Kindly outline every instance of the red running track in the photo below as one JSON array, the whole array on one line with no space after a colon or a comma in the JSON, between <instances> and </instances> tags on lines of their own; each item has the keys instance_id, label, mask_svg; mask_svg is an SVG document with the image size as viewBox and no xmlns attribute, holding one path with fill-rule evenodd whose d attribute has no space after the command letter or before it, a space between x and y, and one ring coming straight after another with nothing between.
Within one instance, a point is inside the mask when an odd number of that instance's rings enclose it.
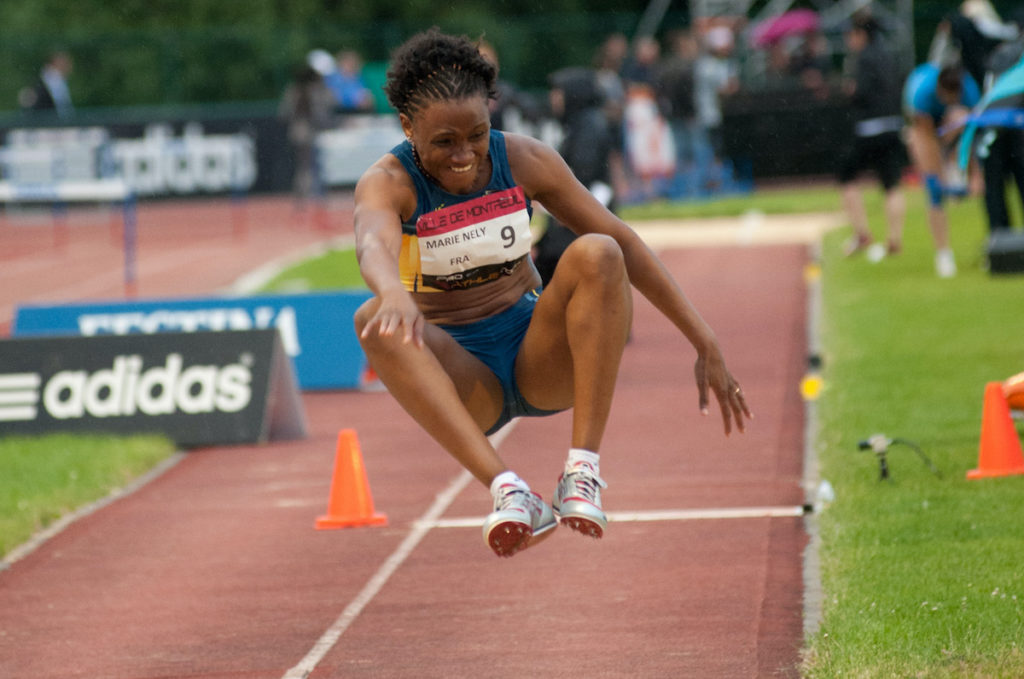
<instances>
[{"instance_id":1,"label":"red running track","mask_svg":"<svg viewBox=\"0 0 1024 679\"><path fill-rule=\"evenodd\" d=\"M306 441L194 450L149 484L81 519L0 573L0 677L16 679L94 679L347 677L796 677L802 633L802 553L808 539L800 517L691 519L683 510L802 506L803 406L797 389L805 362L805 249L801 245L667 250L663 258L712 324L757 416L746 434L725 438L718 416L700 417L692 375L693 350L644 300L637 299L633 337L625 356L603 453L606 509L615 514L677 510L676 519L653 521L613 521L600 542L562 530L538 547L507 560L494 557L481 540L479 520L490 509L487 491L473 482L461 490L462 472L384 393L328 392L303 395L311 432ZM162 248L140 248L140 294L181 295L221 289L247 269L350 227L344 224L327 234L310 228L251 229L247 240L171 236L176 227L194 231L200 208L190 207L161 227ZM313 520L326 509L338 430L353 427L358 434L377 510L388 513L388 527L314 531ZM519 421L504 433L500 453L548 499L568 445L569 415ZM59 266L61 290L73 284L71 271L93 277L99 263L86 261ZM56 255L49 251L10 258L19 268ZM419 523L431 507L443 507L440 525ZM48 299L43 280L33 280L33 299ZM5 275L0 272L4 304L13 304ZM437 504L445 490L454 491L449 505ZM66 258L91 249L66 248ZM118 295L116 279L107 294Z\"/></svg>"}]
</instances>

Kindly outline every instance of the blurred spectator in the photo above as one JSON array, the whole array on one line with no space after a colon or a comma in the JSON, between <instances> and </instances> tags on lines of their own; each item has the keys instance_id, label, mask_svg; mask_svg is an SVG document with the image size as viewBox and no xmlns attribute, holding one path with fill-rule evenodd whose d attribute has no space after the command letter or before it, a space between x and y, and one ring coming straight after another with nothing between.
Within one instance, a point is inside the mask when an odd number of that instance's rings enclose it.
<instances>
[{"instance_id":1,"label":"blurred spectator","mask_svg":"<svg viewBox=\"0 0 1024 679\"><path fill-rule=\"evenodd\" d=\"M738 91L738 67L732 59L734 36L732 30L725 26L713 26L704 34L704 47L695 67L695 99L697 120L702 130L702 136L708 140L698 157L698 171L705 188L716 188L722 184L724 167L723 160L724 147L722 127L723 121L721 98Z\"/></svg>"},{"instance_id":2,"label":"blurred spectator","mask_svg":"<svg viewBox=\"0 0 1024 679\"><path fill-rule=\"evenodd\" d=\"M343 112L353 112L372 111L374 106L373 94L361 79L362 60L357 52L350 50L342 50L334 58L326 50L318 49L312 51L308 56L308 65L320 75L329 92L333 95L336 109Z\"/></svg>"},{"instance_id":3,"label":"blurred spectator","mask_svg":"<svg viewBox=\"0 0 1024 679\"><path fill-rule=\"evenodd\" d=\"M776 88L787 85L791 77L790 55L784 41L779 41L768 46L767 51L765 69L765 75L766 85L772 86Z\"/></svg>"},{"instance_id":4,"label":"blurred spectator","mask_svg":"<svg viewBox=\"0 0 1024 679\"><path fill-rule=\"evenodd\" d=\"M831 58L829 53L827 40L821 32L812 32L803 35L798 48L790 58L788 64L789 70L799 81L801 85L812 93L816 98L823 99L828 98L828 77L832 70Z\"/></svg>"},{"instance_id":5,"label":"blurred spectator","mask_svg":"<svg viewBox=\"0 0 1024 679\"><path fill-rule=\"evenodd\" d=\"M612 173L616 165L621 165L621 153L603 107L603 97L594 71L586 68L570 67L551 74L550 104L552 112L563 125L565 135L558 150L576 178L591 191L595 198L611 210L615 211L615 197L612 185ZM535 262L544 285L548 284L560 256L577 235L549 216L546 230L536 245Z\"/></svg>"},{"instance_id":6,"label":"blurred spectator","mask_svg":"<svg viewBox=\"0 0 1024 679\"><path fill-rule=\"evenodd\" d=\"M374 99L373 94L362 79L363 61L359 53L353 50L342 50L336 55L338 79L335 93L340 102L340 108L344 111L368 111L374 108Z\"/></svg>"},{"instance_id":7,"label":"blurred spectator","mask_svg":"<svg viewBox=\"0 0 1024 679\"><path fill-rule=\"evenodd\" d=\"M50 57L40 72L39 80L34 86L24 89L19 95L19 102L22 108L35 111L52 111L61 117L68 117L73 114L74 110L67 80L73 69L73 61L69 54L63 51L55 51Z\"/></svg>"},{"instance_id":8,"label":"blurred spectator","mask_svg":"<svg viewBox=\"0 0 1024 679\"><path fill-rule=\"evenodd\" d=\"M598 84L602 91L606 105L610 107L610 112L614 115L616 106L618 114L616 120L621 120L625 97L625 88L622 78L622 71L628 52L628 41L622 33L614 33L606 38L599 48L595 57L595 65Z\"/></svg>"},{"instance_id":9,"label":"blurred spectator","mask_svg":"<svg viewBox=\"0 0 1024 679\"><path fill-rule=\"evenodd\" d=\"M303 65L297 71L285 91L279 106L279 116L287 121L288 137L292 145L295 167L293 183L293 194L295 209L300 210L304 209L309 200L322 194L323 188L321 183L315 142L317 133L332 126L336 102L319 72L311 65Z\"/></svg>"},{"instance_id":10,"label":"blurred spectator","mask_svg":"<svg viewBox=\"0 0 1024 679\"><path fill-rule=\"evenodd\" d=\"M660 193L659 181L668 180L675 172L675 151L670 129L658 106L655 85L660 57L660 45L652 36L640 36L635 43L632 57L623 69L623 78L626 84L626 101L624 114L625 130L625 146L629 169L637 185L636 198L642 200L653 198Z\"/></svg>"},{"instance_id":11,"label":"blurred spectator","mask_svg":"<svg viewBox=\"0 0 1024 679\"><path fill-rule=\"evenodd\" d=\"M979 142L976 149L982 168L984 180L984 199L990 232L1007 229L1012 225L1006 197L1006 184L1009 177L1014 180L1022 205L1024 205L1024 129L1007 125L990 125L979 130ZM1019 10L1012 20L1018 29L1018 37L1014 40L1005 42L994 50L988 60L985 80L986 90L990 89L1004 73L1024 59L1024 39L1019 30L1024 22L1024 10ZM1024 94L1018 94L993 101L986 111L996 115L1002 109L1024 110Z\"/></svg>"},{"instance_id":12,"label":"blurred spectator","mask_svg":"<svg viewBox=\"0 0 1024 679\"><path fill-rule=\"evenodd\" d=\"M958 60L977 84L983 82L987 61L993 50L1004 41L1013 40L1017 35L1017 27L1003 22L996 11L988 0L965 0L956 11L951 13L940 23L932 46L939 54L932 54L932 62L942 65Z\"/></svg>"},{"instance_id":13,"label":"blurred spectator","mask_svg":"<svg viewBox=\"0 0 1024 679\"><path fill-rule=\"evenodd\" d=\"M952 185L953 178L944 176L944 169L950 166L945 157L950 143L958 136L958 125L967 118L968 112L980 99L979 87L971 77L959 64L940 67L930 62L916 67L906 80L903 92L903 103L905 115L910 121L908 142L911 158L924 183L928 205L927 217L936 249L935 270L942 279L956 275L956 263L950 246L948 221L943 205L944 195L961 189ZM946 129L952 129L954 134L939 134Z\"/></svg>"},{"instance_id":14,"label":"blurred spectator","mask_svg":"<svg viewBox=\"0 0 1024 679\"><path fill-rule=\"evenodd\" d=\"M499 75L496 86L497 90L497 97L489 100L490 119L492 129L507 130L511 127L516 127L514 119L518 116L532 122L538 120L540 116L540 107L529 94L514 85L500 76L500 61L495 46L485 41L480 41L478 48L481 54L493 64L499 70Z\"/></svg>"},{"instance_id":15,"label":"blurred spectator","mask_svg":"<svg viewBox=\"0 0 1024 679\"><path fill-rule=\"evenodd\" d=\"M904 148L899 135L903 124L900 107L900 92L902 81L895 55L883 42L879 25L870 16L856 16L846 29L844 37L848 52L844 69L843 93L848 97L853 133L840 156L838 175L844 207L855 233L845 251L848 256L867 249L869 258L876 261L886 254L895 255L901 251L905 203L900 183L904 161ZM859 173L870 168L874 171L885 192L884 208L887 225L887 247L874 246L860 189L855 181Z\"/></svg>"},{"instance_id":16,"label":"blurred spectator","mask_svg":"<svg viewBox=\"0 0 1024 679\"><path fill-rule=\"evenodd\" d=\"M624 117L626 93L622 75L622 69L628 53L628 41L622 33L613 33L606 38L597 50L594 60L596 78L603 97L603 108L616 139L615 144L621 153L625 148L624 125ZM612 178L614 187L618 196L626 196L629 191L628 180L624 166L615 171Z\"/></svg>"},{"instance_id":17,"label":"blurred spectator","mask_svg":"<svg viewBox=\"0 0 1024 679\"><path fill-rule=\"evenodd\" d=\"M699 44L689 31L680 31L671 36L671 51L658 70L656 88L659 104L663 113L669 122L676 151L676 176L671 193L675 196L691 193L695 190L696 150L701 143L701 129L696 120L695 95L695 75L696 61L699 55Z\"/></svg>"},{"instance_id":18,"label":"blurred spectator","mask_svg":"<svg viewBox=\"0 0 1024 679\"><path fill-rule=\"evenodd\" d=\"M639 36L636 40L631 58L627 60L622 69L622 77L626 84L627 88L632 85L647 86L653 88L661 52L660 45L656 39L651 36Z\"/></svg>"}]
</instances>

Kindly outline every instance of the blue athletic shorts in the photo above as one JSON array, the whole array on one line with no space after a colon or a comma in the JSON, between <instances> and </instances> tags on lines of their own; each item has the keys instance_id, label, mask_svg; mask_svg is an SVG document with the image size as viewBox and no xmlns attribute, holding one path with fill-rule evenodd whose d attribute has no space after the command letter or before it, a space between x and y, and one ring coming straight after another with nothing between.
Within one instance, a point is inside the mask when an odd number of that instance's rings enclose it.
<instances>
[{"instance_id":1,"label":"blue athletic shorts","mask_svg":"<svg viewBox=\"0 0 1024 679\"><path fill-rule=\"evenodd\" d=\"M493 434L513 418L521 416L547 416L561 411L544 410L531 406L521 394L516 383L514 372L515 362L521 344L528 328L539 293L531 290L524 295L513 305L504 311L477 322L460 325L439 325L442 329L449 333L459 344L487 365L499 380L502 386L504 404L498 419L487 431L487 435Z\"/></svg>"}]
</instances>

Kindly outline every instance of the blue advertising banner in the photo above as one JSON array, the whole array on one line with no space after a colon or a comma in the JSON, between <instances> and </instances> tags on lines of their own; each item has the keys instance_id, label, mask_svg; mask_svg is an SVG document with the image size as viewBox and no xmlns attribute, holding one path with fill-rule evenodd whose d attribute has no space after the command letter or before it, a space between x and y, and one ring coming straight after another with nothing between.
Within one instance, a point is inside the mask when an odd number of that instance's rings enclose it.
<instances>
[{"instance_id":1,"label":"blue advertising banner","mask_svg":"<svg viewBox=\"0 0 1024 679\"><path fill-rule=\"evenodd\" d=\"M105 303L66 305L22 305L17 308L12 333L16 337L64 335L100 336L181 332L246 330L275 328L279 331L285 351L292 360L299 386L304 390L358 388L365 369L365 357L355 335L352 318L355 311L370 295L367 290L237 297L131 300Z\"/></svg>"}]
</instances>

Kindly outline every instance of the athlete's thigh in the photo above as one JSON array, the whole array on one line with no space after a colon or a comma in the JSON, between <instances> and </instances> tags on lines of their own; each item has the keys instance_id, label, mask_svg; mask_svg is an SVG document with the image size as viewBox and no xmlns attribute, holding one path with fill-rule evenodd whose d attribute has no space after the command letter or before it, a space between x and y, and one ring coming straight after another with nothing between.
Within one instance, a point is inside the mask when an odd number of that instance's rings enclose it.
<instances>
[{"instance_id":1,"label":"athlete's thigh","mask_svg":"<svg viewBox=\"0 0 1024 679\"><path fill-rule=\"evenodd\" d=\"M498 379L487 365L462 346L450 335L439 327L427 324L424 330L424 341L453 382L460 399L482 430L487 430L497 419L501 412L504 402L502 387Z\"/></svg>"},{"instance_id":2,"label":"athlete's thigh","mask_svg":"<svg viewBox=\"0 0 1024 679\"><path fill-rule=\"evenodd\" d=\"M515 368L516 379L519 390L528 403L538 408L549 410L564 409L573 406L573 364L566 327L566 311L570 291L566 280L558 274L558 269L537 301L530 324L519 350Z\"/></svg>"}]
</instances>

